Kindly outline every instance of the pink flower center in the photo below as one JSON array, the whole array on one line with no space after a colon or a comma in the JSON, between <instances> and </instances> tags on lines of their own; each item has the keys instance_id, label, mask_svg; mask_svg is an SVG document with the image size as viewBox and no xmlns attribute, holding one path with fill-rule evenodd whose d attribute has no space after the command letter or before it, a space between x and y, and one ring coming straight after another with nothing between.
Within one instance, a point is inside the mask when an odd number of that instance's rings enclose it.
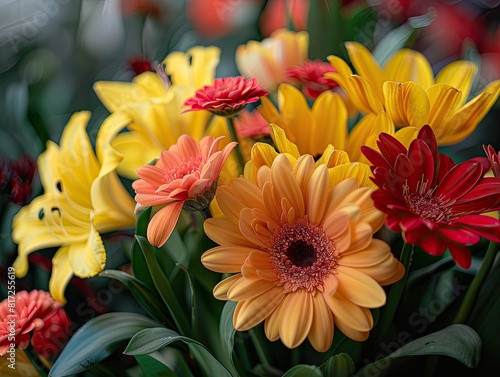
<instances>
[{"instance_id":1,"label":"pink flower center","mask_svg":"<svg viewBox=\"0 0 500 377\"><path fill-rule=\"evenodd\" d=\"M186 176L192 174L196 175L199 179L199 173L205 162L201 155L195 155L190 158L183 161L183 162L169 170L165 174L165 179L168 183L178 179L181 179Z\"/></svg>"},{"instance_id":2,"label":"pink flower center","mask_svg":"<svg viewBox=\"0 0 500 377\"><path fill-rule=\"evenodd\" d=\"M321 285L327 275L331 273L336 266L336 259L338 253L332 240L328 238L322 227L310 223L301 219L297 219L291 224L284 224L273 233L272 246L269 250L269 259L280 281L280 285L284 286L285 292L292 292L298 289L304 289L308 291L312 291Z\"/></svg>"},{"instance_id":3,"label":"pink flower center","mask_svg":"<svg viewBox=\"0 0 500 377\"><path fill-rule=\"evenodd\" d=\"M407 204L411 212L425 220L430 220L436 222L445 221L449 221L451 217L451 211L440 198L432 195L432 191L423 194L421 193L409 193L407 189L405 189L403 194Z\"/></svg>"}]
</instances>

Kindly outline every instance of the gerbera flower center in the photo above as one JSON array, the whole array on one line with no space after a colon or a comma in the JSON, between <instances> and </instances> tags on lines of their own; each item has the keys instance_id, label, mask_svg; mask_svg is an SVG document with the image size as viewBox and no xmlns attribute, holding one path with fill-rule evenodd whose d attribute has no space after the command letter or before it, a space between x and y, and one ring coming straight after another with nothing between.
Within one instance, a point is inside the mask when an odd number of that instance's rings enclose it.
<instances>
[{"instance_id":1,"label":"gerbera flower center","mask_svg":"<svg viewBox=\"0 0 500 377\"><path fill-rule=\"evenodd\" d=\"M187 159L178 165L166 172L165 178L169 183L177 179L181 179L187 175L194 174L198 172L203 165L204 161L201 155L196 155L188 159Z\"/></svg>"},{"instance_id":2,"label":"gerbera flower center","mask_svg":"<svg viewBox=\"0 0 500 377\"><path fill-rule=\"evenodd\" d=\"M426 220L431 220L436 222L445 221L449 221L451 215L450 210L446 207L444 202L438 197L433 196L431 192L423 194L419 193L404 193L404 197L411 212L420 217Z\"/></svg>"},{"instance_id":3,"label":"gerbera flower center","mask_svg":"<svg viewBox=\"0 0 500 377\"><path fill-rule=\"evenodd\" d=\"M284 224L274 232L272 240L272 246L269 250L270 257L269 258L272 265L280 280L280 285L283 285L285 292L291 292L300 289L311 291L321 285L327 275L331 273L336 266L336 258L338 253L332 240L329 239L321 226L311 224L303 219L297 219L291 224Z\"/></svg>"}]
</instances>

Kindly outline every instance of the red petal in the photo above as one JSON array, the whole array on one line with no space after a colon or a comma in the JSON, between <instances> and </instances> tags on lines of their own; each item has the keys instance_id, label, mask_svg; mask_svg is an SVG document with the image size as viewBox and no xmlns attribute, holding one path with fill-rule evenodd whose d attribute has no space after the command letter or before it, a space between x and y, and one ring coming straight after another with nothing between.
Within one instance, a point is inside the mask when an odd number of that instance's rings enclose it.
<instances>
[{"instance_id":1,"label":"red petal","mask_svg":"<svg viewBox=\"0 0 500 377\"><path fill-rule=\"evenodd\" d=\"M468 246L475 244L480 241L480 236L464 228L440 227L439 232L444 236L455 243L462 244Z\"/></svg>"},{"instance_id":2,"label":"red petal","mask_svg":"<svg viewBox=\"0 0 500 377\"><path fill-rule=\"evenodd\" d=\"M435 256L439 256L443 255L446 250L446 245L443 241L438 235L431 231L430 231L419 239L418 245L426 252L431 255Z\"/></svg>"},{"instance_id":3,"label":"red petal","mask_svg":"<svg viewBox=\"0 0 500 377\"><path fill-rule=\"evenodd\" d=\"M377 144L382 154L390 164L394 165L394 161L395 162L398 155L403 154L407 155L407 150L402 143L392 136L386 133L381 133L377 142Z\"/></svg>"},{"instance_id":4,"label":"red petal","mask_svg":"<svg viewBox=\"0 0 500 377\"><path fill-rule=\"evenodd\" d=\"M428 145L421 140L418 139L413 141L410 145L408 153L409 158L414 169L413 175L409 177L409 185L412 191L416 192L418 182L425 184L425 188L419 187L420 192L427 192L433 182L435 167L435 162L433 154Z\"/></svg>"},{"instance_id":5,"label":"red petal","mask_svg":"<svg viewBox=\"0 0 500 377\"><path fill-rule=\"evenodd\" d=\"M437 183L441 182L447 173L456 165L452 159L448 156L446 155L440 154L438 163L436 167L437 173L434 174L436 184L431 185L436 187Z\"/></svg>"},{"instance_id":6,"label":"red petal","mask_svg":"<svg viewBox=\"0 0 500 377\"><path fill-rule=\"evenodd\" d=\"M477 234L490 240L494 242L500 242L500 220L494 218L489 216L479 215L469 215L454 220L449 223L452 224L461 224L461 227L466 228Z\"/></svg>"},{"instance_id":7,"label":"red petal","mask_svg":"<svg viewBox=\"0 0 500 377\"><path fill-rule=\"evenodd\" d=\"M482 176L482 167L478 162L470 161L465 161L451 169L439 184L434 196L439 197L453 201L458 199L470 191Z\"/></svg>"},{"instance_id":8,"label":"red petal","mask_svg":"<svg viewBox=\"0 0 500 377\"><path fill-rule=\"evenodd\" d=\"M447 244L449 250L452 257L455 261L458 266L464 269L469 269L471 265L471 256L470 252L468 248L462 245L459 245L451 243Z\"/></svg>"},{"instance_id":9,"label":"red petal","mask_svg":"<svg viewBox=\"0 0 500 377\"><path fill-rule=\"evenodd\" d=\"M420 130L417 139L422 140L428 147L433 157L434 161L438 161L438 151L437 142L434 133L432 129L429 125L424 125Z\"/></svg>"},{"instance_id":10,"label":"red petal","mask_svg":"<svg viewBox=\"0 0 500 377\"><path fill-rule=\"evenodd\" d=\"M365 156L372 164L373 166L378 167L383 167L387 169L391 169L392 167L388 162L382 155L381 153L374 149L370 147L365 146L361 146L361 151Z\"/></svg>"}]
</instances>

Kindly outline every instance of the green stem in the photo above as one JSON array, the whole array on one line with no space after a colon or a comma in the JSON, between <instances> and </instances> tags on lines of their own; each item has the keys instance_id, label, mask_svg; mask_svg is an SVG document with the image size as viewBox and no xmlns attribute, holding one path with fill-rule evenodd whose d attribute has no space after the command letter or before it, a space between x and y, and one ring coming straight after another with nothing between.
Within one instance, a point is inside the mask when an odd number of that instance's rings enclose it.
<instances>
[{"instance_id":1,"label":"green stem","mask_svg":"<svg viewBox=\"0 0 500 377\"><path fill-rule=\"evenodd\" d=\"M466 293L465 297L455 318L453 322L454 324L465 323L469 315L474 303L476 299L477 293L481 287L486 277L490 271L493 265L499 245L497 243L490 241L489 245L479 271L473 280Z\"/></svg>"},{"instance_id":2,"label":"green stem","mask_svg":"<svg viewBox=\"0 0 500 377\"><path fill-rule=\"evenodd\" d=\"M232 141L234 141L238 143L234 149L236 156L240 169L240 173L243 173L245 165L242 153L236 131L233 117L226 117L228 128L229 133Z\"/></svg>"},{"instance_id":3,"label":"green stem","mask_svg":"<svg viewBox=\"0 0 500 377\"><path fill-rule=\"evenodd\" d=\"M262 337L253 329L252 329L248 331L250 338L255 348L260 361L262 365L266 366L270 366L270 364L265 353L263 348L262 347Z\"/></svg>"},{"instance_id":4,"label":"green stem","mask_svg":"<svg viewBox=\"0 0 500 377\"><path fill-rule=\"evenodd\" d=\"M400 261L403 265L405 269L404 276L397 282L390 287L386 305L380 317L379 331L379 335L377 344L380 343L381 337L387 334L389 329L392 324L404 291L406 287L408 279L410 266L414 249L412 244L405 243L403 246L400 257Z\"/></svg>"}]
</instances>

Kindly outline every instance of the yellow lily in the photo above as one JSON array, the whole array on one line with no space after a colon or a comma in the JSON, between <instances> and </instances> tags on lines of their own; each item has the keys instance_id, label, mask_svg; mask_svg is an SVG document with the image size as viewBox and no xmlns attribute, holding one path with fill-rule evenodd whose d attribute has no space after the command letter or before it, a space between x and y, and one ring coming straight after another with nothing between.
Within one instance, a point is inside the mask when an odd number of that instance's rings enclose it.
<instances>
[{"instance_id":1,"label":"yellow lily","mask_svg":"<svg viewBox=\"0 0 500 377\"><path fill-rule=\"evenodd\" d=\"M418 129L413 127L395 132L393 123L390 117L383 111L377 114L371 112L355 126L352 131L348 133L348 113L345 104L340 95L329 91L323 92L310 107L304 94L296 88L288 84L281 84L278 90L278 110L268 98L261 98L262 104L258 109L268 123L273 123L284 131L282 138L280 131L273 129L271 134L280 152L289 152L297 158L301 155L309 154L319 158L331 144L336 149L346 151L351 161L367 162L366 158L360 153L360 147L364 145L376 148L376 141L381 131L393 135L406 146L417 136Z\"/></svg>"},{"instance_id":2,"label":"yellow lily","mask_svg":"<svg viewBox=\"0 0 500 377\"><path fill-rule=\"evenodd\" d=\"M73 113L61 136L60 146L51 141L47 142L47 149L38 157L38 168L44 190L44 194L34 199L29 205L22 208L13 220L13 239L18 245L18 256L13 265L18 277L24 277L28 270L28 254L38 250L51 247L60 247L52 259L53 267L49 285L50 294L59 302L65 303L64 290L73 275L83 278L91 277L103 270L106 262L106 252L100 234L106 232L133 227L135 222L134 208L135 203L120 181L115 170L122 158L110 145L112 135L100 130L97 137L95 155L85 129L90 116L88 111ZM103 125L113 124L115 128L128 122L127 118L120 113L107 118Z\"/></svg>"},{"instance_id":3,"label":"yellow lily","mask_svg":"<svg viewBox=\"0 0 500 377\"><path fill-rule=\"evenodd\" d=\"M427 123L431 126L440 145L448 145L458 143L472 133L496 101L500 93L500 80L493 81L478 95L467 102L477 70L476 64L469 61L456 61L447 65L434 77L430 64L421 53L408 49L402 49L391 56L383 68L378 64L367 48L357 42L347 42L346 46L350 59L358 74L354 74L345 61L333 55L327 58L337 72L327 73L326 76L334 80L345 90L354 106L364 114L387 112L397 128L410 126L420 128Z\"/></svg>"},{"instance_id":4,"label":"yellow lily","mask_svg":"<svg viewBox=\"0 0 500 377\"><path fill-rule=\"evenodd\" d=\"M176 51L171 53L164 59L165 71L160 73L145 72L139 75L131 82L98 82L94 84L94 89L100 99L110 112L123 111L131 120L126 124L128 132L119 133L111 143L124 157L118 169L118 173L131 179L136 179L136 169L159 157L161 151L176 143L179 136L188 134L198 141L204 136L226 129L225 119L213 116L207 111L182 113L185 100L194 95L197 89L213 83L217 66L219 62L220 49L216 47L197 47L190 48L187 53ZM230 141L229 134L220 143L221 149ZM168 80L167 74L171 77L171 84ZM116 129L108 132L115 133Z\"/></svg>"}]
</instances>

